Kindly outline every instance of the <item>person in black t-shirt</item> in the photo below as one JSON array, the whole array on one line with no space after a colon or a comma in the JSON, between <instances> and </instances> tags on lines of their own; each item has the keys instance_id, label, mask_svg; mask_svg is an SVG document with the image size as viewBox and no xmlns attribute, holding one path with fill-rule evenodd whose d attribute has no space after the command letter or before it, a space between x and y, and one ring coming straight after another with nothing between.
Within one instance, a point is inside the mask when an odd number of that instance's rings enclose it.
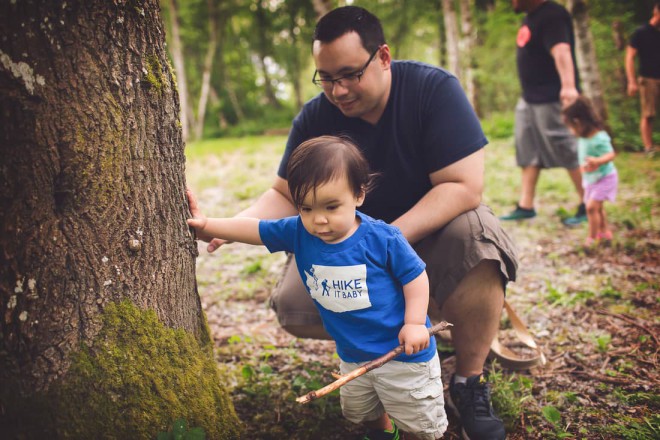
<instances>
[{"instance_id":1,"label":"person in black t-shirt","mask_svg":"<svg viewBox=\"0 0 660 440\"><path fill-rule=\"evenodd\" d=\"M566 168L579 196L579 205L576 214L563 221L565 225L576 225L587 220L585 206L582 202L583 192L577 154L577 141L561 120L561 107L572 103L579 95L578 85L579 81L576 67L574 49L575 43L571 18L567 10L562 6L552 1L540 0L512 0L512 6L517 13L527 13L517 35L517 63L522 95L516 107L515 132L516 160L522 171L521 193L516 208L510 213L499 218L503 220L521 220L535 217L534 201L536 185L542 169L558 167Z\"/></svg>"},{"instance_id":2,"label":"person in black t-shirt","mask_svg":"<svg viewBox=\"0 0 660 440\"><path fill-rule=\"evenodd\" d=\"M655 2L652 16L648 23L636 29L631 38L626 50L625 62L628 86L628 96L635 96L639 90L641 106L640 125L640 131L645 153L653 155L653 120L660 105L660 2ZM635 69L635 57L639 58L639 79L636 78Z\"/></svg>"}]
</instances>

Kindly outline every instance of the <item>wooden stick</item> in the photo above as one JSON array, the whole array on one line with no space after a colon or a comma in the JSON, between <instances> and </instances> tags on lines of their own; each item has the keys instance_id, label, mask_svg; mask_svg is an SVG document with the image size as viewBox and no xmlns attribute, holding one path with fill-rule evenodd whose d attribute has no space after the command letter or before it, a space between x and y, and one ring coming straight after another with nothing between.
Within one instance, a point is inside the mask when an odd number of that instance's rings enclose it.
<instances>
[{"instance_id":1,"label":"wooden stick","mask_svg":"<svg viewBox=\"0 0 660 440\"><path fill-rule=\"evenodd\" d=\"M400 354L404 351L404 345L402 344L384 355L367 363L345 375L341 376L334 382L318 390L309 393L296 399L297 402L305 404L317 399L339 388L350 381L372 370L380 367ZM453 325L443 321L428 329L429 335L433 336L439 332Z\"/></svg>"}]
</instances>

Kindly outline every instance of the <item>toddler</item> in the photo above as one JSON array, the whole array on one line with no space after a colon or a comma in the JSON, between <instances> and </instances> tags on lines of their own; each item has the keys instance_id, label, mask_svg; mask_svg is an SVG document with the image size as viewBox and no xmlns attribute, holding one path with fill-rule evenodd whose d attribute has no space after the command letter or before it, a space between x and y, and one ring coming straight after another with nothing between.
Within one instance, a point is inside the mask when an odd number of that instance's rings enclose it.
<instances>
[{"instance_id":1,"label":"toddler","mask_svg":"<svg viewBox=\"0 0 660 440\"><path fill-rule=\"evenodd\" d=\"M616 197L618 182L618 174L613 162L615 155L611 142L610 136L602 129L602 125L587 97L580 96L576 101L562 110L565 123L578 139L578 156L582 174L584 193L584 201L586 205L589 230L589 234L585 241L585 246L591 246L600 241L611 241L612 233L608 226L604 205L605 200L614 202Z\"/></svg>"},{"instance_id":2,"label":"toddler","mask_svg":"<svg viewBox=\"0 0 660 440\"><path fill-rule=\"evenodd\" d=\"M220 238L225 240L264 245L272 252L286 251L294 254L298 271L322 318L325 329L335 339L341 372L345 374L403 344L406 350L394 360L357 378L340 388L340 401L344 416L352 422L366 425L369 430L366 439L400 439L399 426L407 437L431 440L441 438L447 426L439 362L435 339L429 337L428 328L431 324L427 314L429 298L429 281L423 263L397 228L356 211L362 204L374 178L364 157L356 146L345 138L323 136L307 140L292 152L287 169L289 193L285 195L299 211L297 216L271 220L242 217L215 219L202 216L192 193L188 194L193 219L187 221L203 239Z\"/></svg>"}]
</instances>

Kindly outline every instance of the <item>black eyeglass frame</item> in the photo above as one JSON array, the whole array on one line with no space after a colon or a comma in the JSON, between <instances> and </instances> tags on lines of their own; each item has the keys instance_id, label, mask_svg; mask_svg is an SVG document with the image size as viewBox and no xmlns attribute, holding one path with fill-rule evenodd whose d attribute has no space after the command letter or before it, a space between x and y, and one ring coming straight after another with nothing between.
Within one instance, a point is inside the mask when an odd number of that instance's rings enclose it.
<instances>
[{"instance_id":1,"label":"black eyeglass frame","mask_svg":"<svg viewBox=\"0 0 660 440\"><path fill-rule=\"evenodd\" d=\"M357 83L361 82L361 77L365 74L366 70L377 54L383 46L381 45L374 51L362 69L352 72L338 78L332 79L317 79L318 71L316 69L313 76L312 81L315 85L321 88L332 88L337 83L341 85L341 81L349 78L356 77L357 79Z\"/></svg>"}]
</instances>

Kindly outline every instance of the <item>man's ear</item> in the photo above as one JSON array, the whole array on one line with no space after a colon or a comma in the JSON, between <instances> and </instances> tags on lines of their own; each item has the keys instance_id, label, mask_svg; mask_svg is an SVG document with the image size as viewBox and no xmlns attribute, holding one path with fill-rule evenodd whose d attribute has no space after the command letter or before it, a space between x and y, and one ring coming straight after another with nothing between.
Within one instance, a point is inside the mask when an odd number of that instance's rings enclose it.
<instances>
[{"instance_id":1,"label":"man's ear","mask_svg":"<svg viewBox=\"0 0 660 440\"><path fill-rule=\"evenodd\" d=\"M382 66L387 70L390 68L390 65L392 61L392 58L389 47L387 44L383 44L380 49L377 57L380 64Z\"/></svg>"}]
</instances>

